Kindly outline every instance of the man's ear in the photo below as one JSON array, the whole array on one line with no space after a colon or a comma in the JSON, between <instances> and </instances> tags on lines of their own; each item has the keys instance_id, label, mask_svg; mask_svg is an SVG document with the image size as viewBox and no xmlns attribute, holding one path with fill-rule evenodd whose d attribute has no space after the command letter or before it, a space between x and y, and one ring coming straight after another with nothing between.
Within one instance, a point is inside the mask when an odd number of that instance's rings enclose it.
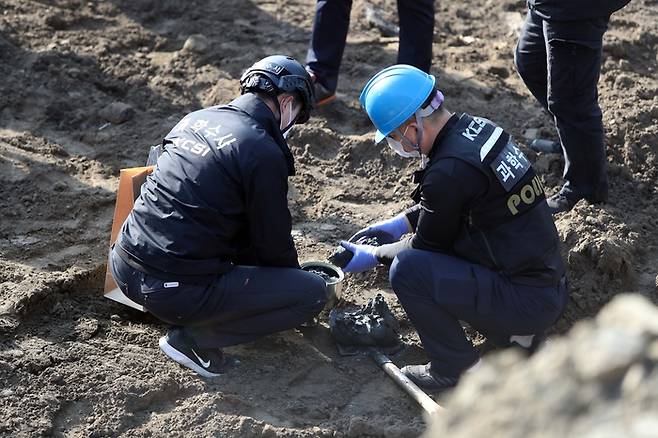
<instances>
[{"instance_id":1,"label":"man's ear","mask_svg":"<svg viewBox=\"0 0 658 438\"><path fill-rule=\"evenodd\" d=\"M285 93L279 95L279 102L281 106L288 105L292 100L293 102L293 108L295 103L294 98L291 94Z\"/></svg>"},{"instance_id":2,"label":"man's ear","mask_svg":"<svg viewBox=\"0 0 658 438\"><path fill-rule=\"evenodd\" d=\"M415 119L411 121L410 121L406 124L405 129L407 129L407 133L410 131L408 130L414 128L417 132L418 128L418 124L416 120ZM404 132L404 129L403 130Z\"/></svg>"}]
</instances>

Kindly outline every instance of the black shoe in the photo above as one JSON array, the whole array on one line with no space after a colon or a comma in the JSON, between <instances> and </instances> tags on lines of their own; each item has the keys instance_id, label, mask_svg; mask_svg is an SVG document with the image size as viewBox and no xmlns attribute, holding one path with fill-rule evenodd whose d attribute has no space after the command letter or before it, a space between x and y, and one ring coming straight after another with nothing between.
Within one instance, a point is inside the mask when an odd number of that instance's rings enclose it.
<instances>
[{"instance_id":1,"label":"black shoe","mask_svg":"<svg viewBox=\"0 0 658 438\"><path fill-rule=\"evenodd\" d=\"M609 191L608 182L607 180L599 184L596 190L593 195L584 197L591 204L599 204L608 202Z\"/></svg>"},{"instance_id":2,"label":"black shoe","mask_svg":"<svg viewBox=\"0 0 658 438\"><path fill-rule=\"evenodd\" d=\"M533 150L538 152L549 153L562 153L562 148L560 143L555 141L546 139L536 138L530 143L529 148Z\"/></svg>"},{"instance_id":3,"label":"black shoe","mask_svg":"<svg viewBox=\"0 0 658 438\"><path fill-rule=\"evenodd\" d=\"M159 345L163 352L169 357L180 364L191 369L200 375L207 378L216 377L224 373L230 368L238 363L235 359L226 357L219 349L200 349L183 333L181 329L176 328L168 331L167 335L160 338Z\"/></svg>"},{"instance_id":4,"label":"black shoe","mask_svg":"<svg viewBox=\"0 0 658 438\"><path fill-rule=\"evenodd\" d=\"M547 337L545 333L539 333L539 334L524 336L515 336L517 335L510 336L510 346L517 346L519 347L530 356L534 353L547 342Z\"/></svg>"},{"instance_id":5,"label":"black shoe","mask_svg":"<svg viewBox=\"0 0 658 438\"><path fill-rule=\"evenodd\" d=\"M552 214L570 211L581 199L584 199L591 204L599 204L607 202L607 191L601 193L595 196L587 197L575 197L566 195L562 191L546 199L547 203Z\"/></svg>"},{"instance_id":6,"label":"black shoe","mask_svg":"<svg viewBox=\"0 0 658 438\"><path fill-rule=\"evenodd\" d=\"M423 390L430 393L438 393L452 388L456 386L458 382L458 378L441 376L431 371L431 363L423 365L410 365L404 366L401 370L401 372Z\"/></svg>"},{"instance_id":7,"label":"black shoe","mask_svg":"<svg viewBox=\"0 0 658 438\"><path fill-rule=\"evenodd\" d=\"M547 199L547 203L550 211L554 215L558 213L570 211L580 199L578 198L573 198L566 195L562 192L560 192L554 195L553 195Z\"/></svg>"}]
</instances>

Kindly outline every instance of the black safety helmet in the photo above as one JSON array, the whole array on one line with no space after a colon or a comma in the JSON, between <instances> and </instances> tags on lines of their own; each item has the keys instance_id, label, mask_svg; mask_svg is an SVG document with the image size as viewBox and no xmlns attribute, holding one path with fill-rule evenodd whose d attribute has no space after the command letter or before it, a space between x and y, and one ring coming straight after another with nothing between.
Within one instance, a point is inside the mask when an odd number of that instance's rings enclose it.
<instances>
[{"instance_id":1,"label":"black safety helmet","mask_svg":"<svg viewBox=\"0 0 658 438\"><path fill-rule=\"evenodd\" d=\"M301 124L307 122L310 116L310 112L315 102L314 89L310 76L303 66L292 57L281 55L273 55L262 59L254 64L244 72L240 80L241 93L252 91L259 91L274 95L286 92L290 93L297 92L302 100L302 108L295 122Z\"/></svg>"}]
</instances>

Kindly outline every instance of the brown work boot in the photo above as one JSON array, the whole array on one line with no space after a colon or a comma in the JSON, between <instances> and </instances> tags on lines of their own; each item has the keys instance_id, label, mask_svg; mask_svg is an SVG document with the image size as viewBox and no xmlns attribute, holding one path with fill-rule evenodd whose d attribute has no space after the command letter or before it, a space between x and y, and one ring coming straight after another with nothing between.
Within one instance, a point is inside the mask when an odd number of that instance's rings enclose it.
<instances>
[{"instance_id":1,"label":"brown work boot","mask_svg":"<svg viewBox=\"0 0 658 438\"><path fill-rule=\"evenodd\" d=\"M317 107L322 106L328 104L332 102L336 99L336 95L335 91L331 91L326 88L321 84L319 82L315 82L314 85L316 100L315 104Z\"/></svg>"}]
</instances>

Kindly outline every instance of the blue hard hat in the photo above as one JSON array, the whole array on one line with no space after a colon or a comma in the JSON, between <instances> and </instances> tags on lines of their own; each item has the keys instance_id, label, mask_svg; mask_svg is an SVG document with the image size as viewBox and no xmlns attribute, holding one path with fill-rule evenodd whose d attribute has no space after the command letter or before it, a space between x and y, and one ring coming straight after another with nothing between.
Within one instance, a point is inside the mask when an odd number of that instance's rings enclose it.
<instances>
[{"instance_id":1,"label":"blue hard hat","mask_svg":"<svg viewBox=\"0 0 658 438\"><path fill-rule=\"evenodd\" d=\"M427 99L434 88L435 77L426 73L414 66L400 64L383 69L368 81L360 95L360 103L377 129L374 142L379 142L397 128L417 111Z\"/></svg>"}]
</instances>

